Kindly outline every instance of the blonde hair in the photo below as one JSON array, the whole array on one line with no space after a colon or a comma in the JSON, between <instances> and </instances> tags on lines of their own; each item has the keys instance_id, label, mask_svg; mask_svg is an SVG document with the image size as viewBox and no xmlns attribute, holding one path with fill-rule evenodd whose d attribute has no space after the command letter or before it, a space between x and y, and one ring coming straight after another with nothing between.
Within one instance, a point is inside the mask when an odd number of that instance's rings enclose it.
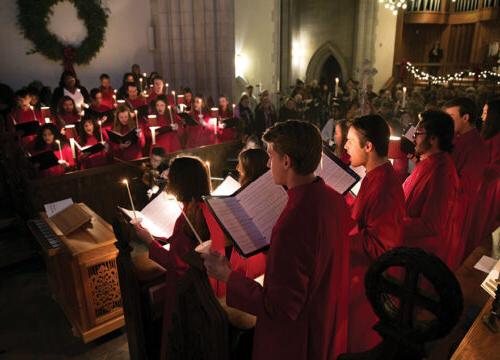
<instances>
[{"instance_id":1,"label":"blonde hair","mask_svg":"<svg viewBox=\"0 0 500 360\"><path fill-rule=\"evenodd\" d=\"M128 117L127 126L131 129L135 128L136 123L135 122L132 118L131 111L127 106L123 105L121 105L116 109L114 119L113 127L113 131L121 132L123 128L123 126L120 121L119 118L119 114L125 112L127 112Z\"/></svg>"}]
</instances>

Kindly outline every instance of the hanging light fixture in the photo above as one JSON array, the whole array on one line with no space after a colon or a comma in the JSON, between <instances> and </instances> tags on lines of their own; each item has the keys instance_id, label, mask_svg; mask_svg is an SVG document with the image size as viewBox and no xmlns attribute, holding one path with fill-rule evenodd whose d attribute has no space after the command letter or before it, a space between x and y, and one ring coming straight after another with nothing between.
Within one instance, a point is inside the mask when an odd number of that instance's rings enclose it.
<instances>
[{"instance_id":1,"label":"hanging light fixture","mask_svg":"<svg viewBox=\"0 0 500 360\"><path fill-rule=\"evenodd\" d=\"M406 10L408 6L408 0L379 0L379 3L384 4L385 4L384 7L389 10L392 11L393 15L397 15L399 9Z\"/></svg>"}]
</instances>

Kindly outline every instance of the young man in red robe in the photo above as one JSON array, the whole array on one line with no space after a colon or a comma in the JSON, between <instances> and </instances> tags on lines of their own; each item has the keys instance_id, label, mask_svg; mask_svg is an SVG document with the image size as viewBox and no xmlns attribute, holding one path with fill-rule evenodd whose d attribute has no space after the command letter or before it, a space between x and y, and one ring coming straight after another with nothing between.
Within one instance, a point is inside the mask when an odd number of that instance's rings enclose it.
<instances>
[{"instance_id":1,"label":"young man in red robe","mask_svg":"<svg viewBox=\"0 0 500 360\"><path fill-rule=\"evenodd\" d=\"M390 134L389 127L383 118L377 115L369 115L355 119L348 131L345 147L350 157L351 164L355 167L362 166L366 167L366 173L355 201L351 213L356 225L350 232L351 262L351 268L349 320L349 352L358 352L367 351L378 344L382 340L373 329L378 319L365 295L364 280L366 272L373 261L386 251L402 245L402 228L405 209L404 204L404 196L400 180L388 159L389 138Z\"/></svg>"},{"instance_id":2,"label":"young man in red robe","mask_svg":"<svg viewBox=\"0 0 500 360\"><path fill-rule=\"evenodd\" d=\"M415 169L403 184L405 199L406 214L403 221L403 239L405 246L421 248L441 258L452 270L457 267L460 254L463 249L459 241L453 232L456 220L459 191L459 179L452 159L450 154L453 148L453 121L449 115L440 111L427 111L421 114L421 119L417 126L415 134L415 152L420 161L416 164Z\"/></svg>"},{"instance_id":3,"label":"young man in red robe","mask_svg":"<svg viewBox=\"0 0 500 360\"><path fill-rule=\"evenodd\" d=\"M346 351L349 269L349 250L348 229L351 222L348 210L342 196L313 174L320 162L322 150L322 142L319 130L309 123L292 120L277 124L267 130L263 138L268 144L269 163L275 183L288 188L288 201L272 231L270 250L267 255L264 286L231 269L225 257L215 252L203 255L208 274L217 279L227 282L227 304L257 316L252 359L334 359L341 353Z\"/></svg>"},{"instance_id":4,"label":"young man in red robe","mask_svg":"<svg viewBox=\"0 0 500 360\"><path fill-rule=\"evenodd\" d=\"M462 252L459 261L465 256L465 249L468 243L476 243L475 238L478 234L470 234L473 215L475 211L481 211L476 206L478 194L482 181L484 170L488 161L487 148L484 142L475 126L476 107L474 102L468 98L457 98L450 101L445 104L445 110L453 119L455 135L454 146L452 156L460 181L460 198L461 210L459 213L459 217L456 222L455 234L461 240Z\"/></svg>"},{"instance_id":5,"label":"young man in red robe","mask_svg":"<svg viewBox=\"0 0 500 360\"><path fill-rule=\"evenodd\" d=\"M134 83L129 83L127 87L127 97L126 102L131 109L135 110L148 105L147 101L139 92L137 85Z\"/></svg>"},{"instance_id":6,"label":"young man in red robe","mask_svg":"<svg viewBox=\"0 0 500 360\"><path fill-rule=\"evenodd\" d=\"M115 91L111 85L110 80L110 78L108 74L102 73L99 78L101 83L101 84L99 88L102 94L102 105L103 105L108 109L106 110L110 110L114 109L115 105L116 99Z\"/></svg>"}]
</instances>

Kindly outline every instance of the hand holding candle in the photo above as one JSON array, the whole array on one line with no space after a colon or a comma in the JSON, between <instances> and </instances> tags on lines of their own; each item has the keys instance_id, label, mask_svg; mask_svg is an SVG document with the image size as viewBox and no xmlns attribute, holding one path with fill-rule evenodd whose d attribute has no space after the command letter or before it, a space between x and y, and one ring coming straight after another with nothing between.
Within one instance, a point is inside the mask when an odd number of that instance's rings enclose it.
<instances>
[{"instance_id":1,"label":"hand holding candle","mask_svg":"<svg viewBox=\"0 0 500 360\"><path fill-rule=\"evenodd\" d=\"M61 144L60 140L56 139L55 141L58 145L60 158L59 162L64 161L63 156L61 145Z\"/></svg>"},{"instance_id":2,"label":"hand holding candle","mask_svg":"<svg viewBox=\"0 0 500 360\"><path fill-rule=\"evenodd\" d=\"M135 210L135 208L131 193L128 182L128 180L123 178L122 183L125 184L127 189L130 202L133 214L134 214L134 220L136 224L137 222L137 218Z\"/></svg>"}]
</instances>

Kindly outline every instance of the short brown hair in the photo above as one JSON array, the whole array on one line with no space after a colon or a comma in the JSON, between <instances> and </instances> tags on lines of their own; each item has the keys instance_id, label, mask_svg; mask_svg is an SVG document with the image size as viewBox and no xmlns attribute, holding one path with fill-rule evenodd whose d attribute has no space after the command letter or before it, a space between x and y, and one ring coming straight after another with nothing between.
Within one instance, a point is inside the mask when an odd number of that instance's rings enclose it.
<instances>
[{"instance_id":1,"label":"short brown hair","mask_svg":"<svg viewBox=\"0 0 500 360\"><path fill-rule=\"evenodd\" d=\"M267 153L262 149L249 149L242 151L239 155L239 163L241 167L242 172L240 175L240 182L242 186L244 186L255 180L266 172L268 171L267 163L269 158Z\"/></svg>"},{"instance_id":2,"label":"short brown hair","mask_svg":"<svg viewBox=\"0 0 500 360\"><path fill-rule=\"evenodd\" d=\"M198 202L202 200L202 196L206 196L210 195L210 182L205 164L198 157L185 156L181 156L173 159L170 163L168 186L169 191L176 197L178 201L187 202L194 200Z\"/></svg>"},{"instance_id":3,"label":"short brown hair","mask_svg":"<svg viewBox=\"0 0 500 360\"><path fill-rule=\"evenodd\" d=\"M322 153L322 141L319 129L314 125L305 121L293 120L278 123L267 129L262 138L267 143L272 143L275 151L281 155L288 155L292 160L292 167L297 174L302 175L307 175L313 173L317 168L320 162Z\"/></svg>"}]
</instances>

